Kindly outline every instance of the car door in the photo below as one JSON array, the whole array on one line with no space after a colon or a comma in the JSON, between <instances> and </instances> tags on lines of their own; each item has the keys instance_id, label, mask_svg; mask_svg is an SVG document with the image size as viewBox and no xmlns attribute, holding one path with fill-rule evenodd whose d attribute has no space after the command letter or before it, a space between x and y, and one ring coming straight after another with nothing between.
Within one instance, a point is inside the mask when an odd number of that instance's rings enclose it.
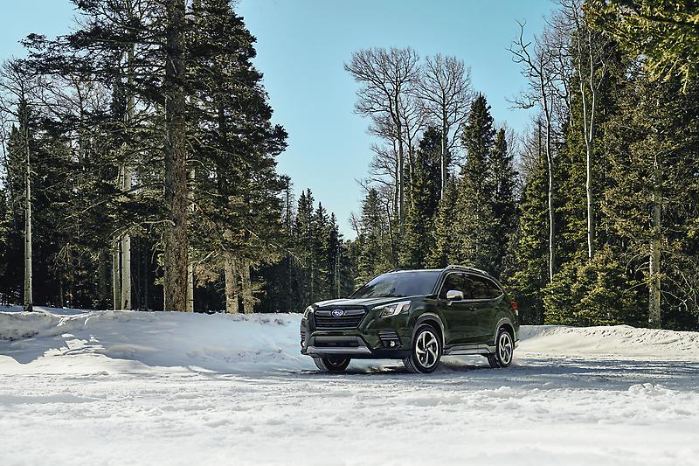
<instances>
[{"instance_id":1,"label":"car door","mask_svg":"<svg viewBox=\"0 0 699 466\"><path fill-rule=\"evenodd\" d=\"M477 326L476 312L478 308L471 298L472 294L471 283L467 278L466 274L462 272L450 272L445 278L438 296L444 318L444 323L446 331L445 339L448 346L459 345L474 342L478 335ZM464 296L464 300L446 300L447 292L451 290L461 291Z\"/></svg>"},{"instance_id":2,"label":"car door","mask_svg":"<svg viewBox=\"0 0 699 466\"><path fill-rule=\"evenodd\" d=\"M502 291L493 281L486 277L473 274L468 274L467 278L472 284L472 298L474 325L474 333L472 342L477 343L488 343L493 339L499 306L500 306L504 295Z\"/></svg>"}]
</instances>

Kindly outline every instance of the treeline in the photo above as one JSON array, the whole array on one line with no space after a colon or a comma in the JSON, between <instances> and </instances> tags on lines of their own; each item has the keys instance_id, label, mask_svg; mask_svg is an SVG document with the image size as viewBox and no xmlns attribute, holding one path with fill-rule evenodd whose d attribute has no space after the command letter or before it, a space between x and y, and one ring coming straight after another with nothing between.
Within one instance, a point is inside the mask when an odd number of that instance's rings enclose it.
<instances>
[{"instance_id":1,"label":"treeline","mask_svg":"<svg viewBox=\"0 0 699 466\"><path fill-rule=\"evenodd\" d=\"M508 52L521 69L526 88L512 99L518 107L538 109L529 129L520 135L493 119L486 97L472 89L468 69L460 59L438 55L421 59L412 48L358 50L344 67L360 86L355 110L368 118L376 144L360 212L351 219L357 240L343 240L335 219L307 189L295 200L290 179L276 173L276 158L286 147L285 129L271 123L272 112L259 73L253 66L255 40L227 0L73 0L80 20L73 33L54 39L35 34L25 39L28 58L5 63L0 81L0 129L3 179L0 185L0 300L91 308L123 308L243 312L301 311L309 302L344 296L376 274L395 268L440 267L452 263L476 266L494 274L516 294L524 323L617 324L688 329L699 329L699 117L697 5L684 0L561 0L542 33L531 38L522 24Z\"/></svg>"},{"instance_id":2,"label":"treeline","mask_svg":"<svg viewBox=\"0 0 699 466\"><path fill-rule=\"evenodd\" d=\"M393 268L437 267L456 262L488 270L512 288L521 306L523 323L540 324L597 325L616 324L687 329L699 329L699 91L696 76L699 39L694 18L698 7L691 2L561 0L542 34L529 39L522 24L509 50L527 82L527 88L513 99L519 107L539 109L529 131L515 139L493 122L485 96L471 91L468 71L460 60L439 55L422 61L412 49L372 49L356 52L345 68L360 85L355 110L368 117L378 141L360 217L355 218L358 284L377 273Z\"/></svg>"},{"instance_id":3,"label":"treeline","mask_svg":"<svg viewBox=\"0 0 699 466\"><path fill-rule=\"evenodd\" d=\"M309 190L293 205L291 180L276 173L276 158L286 147L286 131L271 122L272 111L262 84L262 75L253 65L255 39L227 0L79 0L73 0L78 18L74 32L54 39L34 33L25 39L27 59L9 61L2 66L0 112L3 180L0 184L0 297L3 302L77 307L190 311L226 310L232 312L303 310L303 302L345 294L353 274L350 247L340 236L334 216L315 204Z\"/></svg>"}]
</instances>

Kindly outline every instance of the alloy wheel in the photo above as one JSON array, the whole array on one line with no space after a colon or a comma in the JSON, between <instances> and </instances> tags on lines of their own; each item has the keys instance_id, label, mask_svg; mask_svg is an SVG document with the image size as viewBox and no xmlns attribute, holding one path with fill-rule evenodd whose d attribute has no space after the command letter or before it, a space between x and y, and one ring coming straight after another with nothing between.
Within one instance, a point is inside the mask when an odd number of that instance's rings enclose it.
<instances>
[{"instance_id":1,"label":"alloy wheel","mask_svg":"<svg viewBox=\"0 0 699 466\"><path fill-rule=\"evenodd\" d=\"M511 362L513 354L513 347L512 338L508 331L504 331L499 334L497 348L499 360L501 366L508 366Z\"/></svg>"},{"instance_id":2,"label":"alloy wheel","mask_svg":"<svg viewBox=\"0 0 699 466\"><path fill-rule=\"evenodd\" d=\"M439 343L435 334L429 329L424 329L417 337L415 347L415 351L418 361L424 368L429 369L437 363L439 358Z\"/></svg>"}]
</instances>

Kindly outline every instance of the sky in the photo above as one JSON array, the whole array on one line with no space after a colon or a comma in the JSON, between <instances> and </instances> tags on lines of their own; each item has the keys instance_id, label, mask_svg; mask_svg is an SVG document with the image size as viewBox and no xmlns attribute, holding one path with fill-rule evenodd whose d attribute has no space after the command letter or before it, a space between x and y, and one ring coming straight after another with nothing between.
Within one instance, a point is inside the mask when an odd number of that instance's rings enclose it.
<instances>
[{"instance_id":1,"label":"sky","mask_svg":"<svg viewBox=\"0 0 699 466\"><path fill-rule=\"evenodd\" d=\"M359 213L363 191L357 181L367 177L373 139L367 132L370 121L354 112L357 86L342 66L350 60L353 51L371 47L412 47L422 57L440 53L457 57L470 67L473 88L487 97L497 124L505 124L521 132L531 119L528 112L514 108L510 102L526 85L507 48L518 32L517 21L526 21L526 31L536 34L543 29L544 19L554 7L550 0L237 0L237 10L257 40L256 66L264 75L264 82L274 111L274 122L283 125L289 134L288 148L279 158L279 172L290 175L297 193L310 187L316 200L336 214L342 233L351 238L350 216L352 212ZM24 54L18 41L32 31L51 36L69 32L75 15L69 0L3 0L3 13L0 19L0 60Z\"/></svg>"}]
</instances>

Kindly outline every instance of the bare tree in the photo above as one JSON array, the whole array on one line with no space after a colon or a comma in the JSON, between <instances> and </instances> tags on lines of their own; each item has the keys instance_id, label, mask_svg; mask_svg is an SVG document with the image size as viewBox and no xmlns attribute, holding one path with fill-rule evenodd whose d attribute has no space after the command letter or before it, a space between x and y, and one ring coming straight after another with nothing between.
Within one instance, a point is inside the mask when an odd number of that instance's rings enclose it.
<instances>
[{"instance_id":1,"label":"bare tree","mask_svg":"<svg viewBox=\"0 0 699 466\"><path fill-rule=\"evenodd\" d=\"M355 106L357 113L370 117L372 121L372 132L395 144L396 152L396 166L394 171L396 180L396 208L400 228L402 229L405 212L405 168L406 154L410 154L415 123L414 118L411 114L414 99L410 99L417 83L419 71L418 56L415 51L409 48L401 49L394 48L388 49L375 48L357 51L353 54L350 63L345 64L345 68L362 86L358 92L358 99Z\"/></svg>"},{"instance_id":2,"label":"bare tree","mask_svg":"<svg viewBox=\"0 0 699 466\"><path fill-rule=\"evenodd\" d=\"M448 176L450 162L452 161L452 151L456 144L455 134L467 116L472 94L470 75L470 70L464 66L464 62L453 57L446 57L438 54L433 57L428 57L423 67L417 93L423 104L425 114L431 123L441 130L441 149L440 153L441 175L441 189L440 196L443 196Z\"/></svg>"},{"instance_id":3,"label":"bare tree","mask_svg":"<svg viewBox=\"0 0 699 466\"><path fill-rule=\"evenodd\" d=\"M607 68L609 41L602 33L593 29L583 14L581 0L559 0L562 8L559 19L555 23L569 43L569 54L572 64L572 68L577 76L578 86L577 92L580 98L582 110L582 130L586 153L586 191L588 259L594 256L595 220L593 197L593 176L592 172L594 152L597 106L599 90L607 75Z\"/></svg>"},{"instance_id":4,"label":"bare tree","mask_svg":"<svg viewBox=\"0 0 699 466\"><path fill-rule=\"evenodd\" d=\"M545 150L548 176L547 203L549 227L549 239L548 243L549 255L549 282L553 278L555 267L555 225L554 202L554 157L552 145L554 117L557 103L556 97L558 93L556 88L555 75L553 71L553 63L555 55L546 47L545 37L541 38L535 37L534 44L524 39L524 23L518 23L520 28L519 36L512 44L509 49L512 54L514 62L521 65L523 75L528 79L528 87L514 103L521 108L530 108L538 106L541 112L545 126Z\"/></svg>"}]
</instances>

